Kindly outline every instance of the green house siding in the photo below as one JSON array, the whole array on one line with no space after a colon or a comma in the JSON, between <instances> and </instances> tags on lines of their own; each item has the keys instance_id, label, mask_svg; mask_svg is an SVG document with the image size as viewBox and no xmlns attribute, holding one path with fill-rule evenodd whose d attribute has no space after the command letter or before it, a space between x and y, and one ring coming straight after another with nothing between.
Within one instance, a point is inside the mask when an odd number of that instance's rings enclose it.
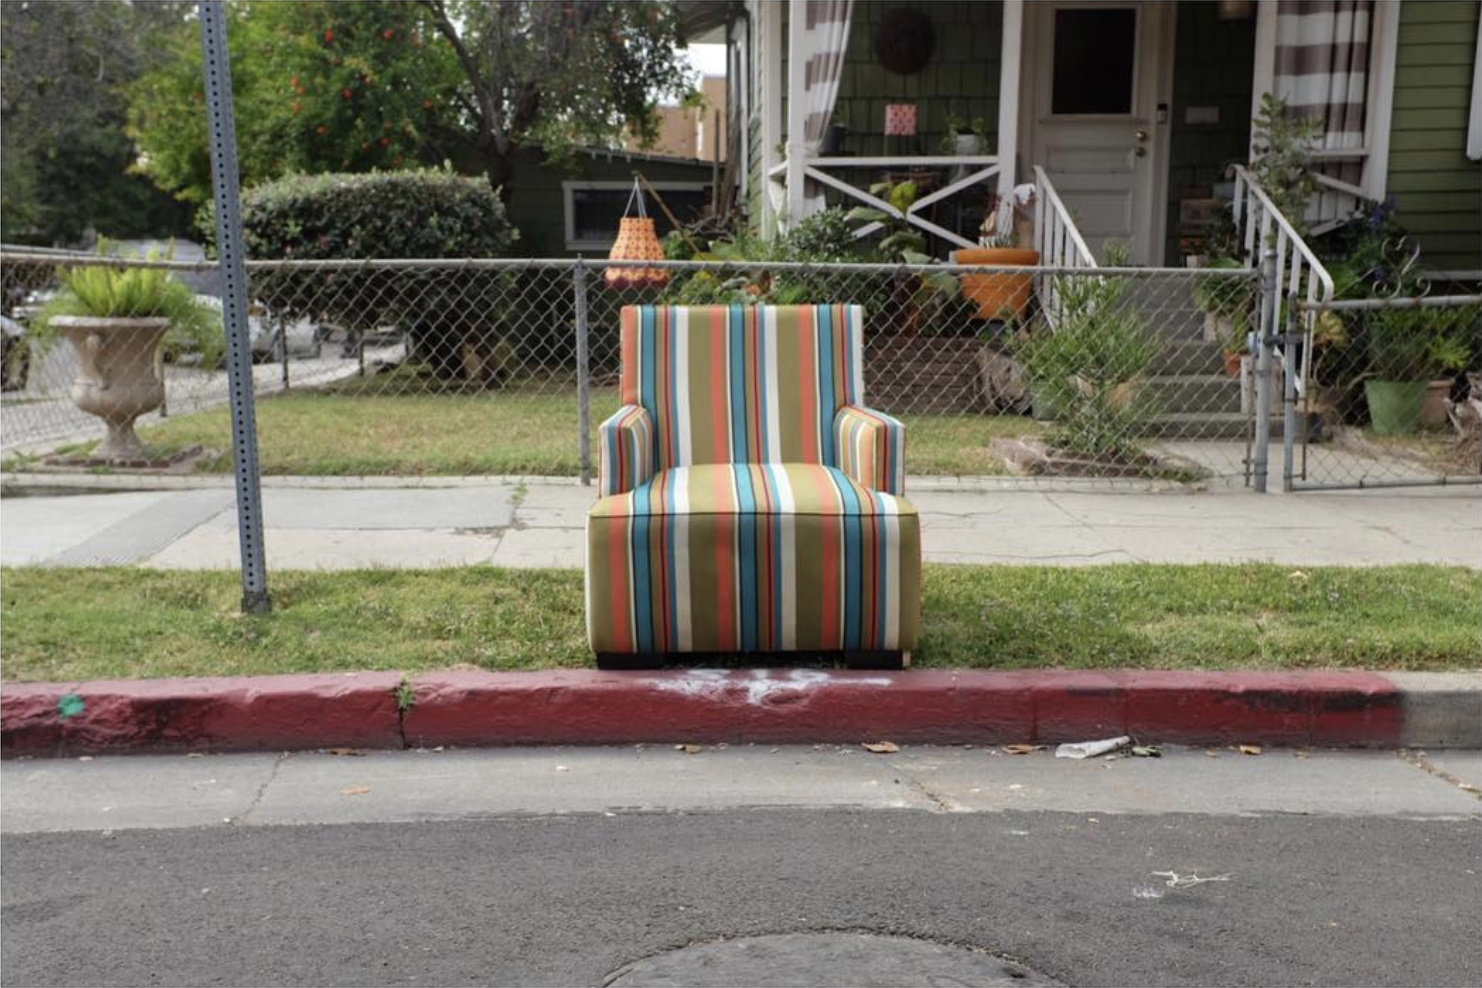
<instances>
[{"instance_id":1,"label":"green house siding","mask_svg":"<svg viewBox=\"0 0 1482 988\"><path fill-rule=\"evenodd\" d=\"M900 3L864 1L854 5L847 51L834 118L849 129L843 148L849 154L866 156L907 153L939 154L949 112L969 121L981 117L987 129L990 151L996 151L1003 6L998 2L943 2L918 4L914 8L931 18L935 42L931 57L920 71L906 76L891 72L880 65L874 52L874 35L882 17ZM912 150L909 140L882 136L886 105L891 103L915 103L918 108L918 134Z\"/></svg>"},{"instance_id":2,"label":"green house siding","mask_svg":"<svg viewBox=\"0 0 1482 988\"><path fill-rule=\"evenodd\" d=\"M578 153L567 166L544 163L542 151L526 149L518 153L508 212L511 221L521 233L517 251L521 256L546 258L575 256L577 252L566 249L564 181L632 181L634 171L640 171L652 182L676 181L709 183L713 173L709 162L695 163L630 159L621 152L613 152L611 158Z\"/></svg>"},{"instance_id":3,"label":"green house siding","mask_svg":"<svg viewBox=\"0 0 1482 988\"><path fill-rule=\"evenodd\" d=\"M1256 18L1220 22L1217 3L1179 2L1176 15L1174 80L1172 96L1165 263L1180 264L1178 247L1179 201L1189 185L1209 185L1221 181L1226 164L1245 161L1248 156ZM1189 107L1215 107L1218 112L1218 123L1192 124L1186 120Z\"/></svg>"},{"instance_id":4,"label":"green house siding","mask_svg":"<svg viewBox=\"0 0 1482 988\"><path fill-rule=\"evenodd\" d=\"M1421 249L1425 265L1434 270L1482 271L1482 164L1468 160L1464 154L1480 4L1450 0L1408 0L1401 7L1386 192L1396 198L1396 218L1412 232Z\"/></svg>"}]
</instances>

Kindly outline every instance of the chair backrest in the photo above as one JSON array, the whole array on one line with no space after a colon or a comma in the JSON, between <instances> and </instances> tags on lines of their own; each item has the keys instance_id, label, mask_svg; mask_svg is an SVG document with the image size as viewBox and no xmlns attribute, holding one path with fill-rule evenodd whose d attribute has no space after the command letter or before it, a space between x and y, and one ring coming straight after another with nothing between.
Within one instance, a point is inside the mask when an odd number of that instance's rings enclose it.
<instances>
[{"instance_id":1,"label":"chair backrest","mask_svg":"<svg viewBox=\"0 0 1482 988\"><path fill-rule=\"evenodd\" d=\"M643 405L655 423L656 469L725 462L837 464L832 422L841 405L862 403L863 308L848 305L736 306L627 306L621 312L621 399L624 404Z\"/></svg>"}]
</instances>

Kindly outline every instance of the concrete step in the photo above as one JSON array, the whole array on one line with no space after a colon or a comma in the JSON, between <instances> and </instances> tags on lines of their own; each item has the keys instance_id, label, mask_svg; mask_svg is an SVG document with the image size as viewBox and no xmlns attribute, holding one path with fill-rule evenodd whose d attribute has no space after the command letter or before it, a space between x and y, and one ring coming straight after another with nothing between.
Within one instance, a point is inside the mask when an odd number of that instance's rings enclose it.
<instances>
[{"instance_id":1,"label":"concrete step","mask_svg":"<svg viewBox=\"0 0 1482 988\"><path fill-rule=\"evenodd\" d=\"M1164 375L1193 374L1223 374L1223 365L1219 345L1199 340L1165 341L1154 361L1152 369L1155 374Z\"/></svg>"},{"instance_id":2,"label":"concrete step","mask_svg":"<svg viewBox=\"0 0 1482 988\"><path fill-rule=\"evenodd\" d=\"M1195 413L1240 412L1240 382L1220 374L1176 374L1152 376L1148 381L1165 412Z\"/></svg>"}]
</instances>

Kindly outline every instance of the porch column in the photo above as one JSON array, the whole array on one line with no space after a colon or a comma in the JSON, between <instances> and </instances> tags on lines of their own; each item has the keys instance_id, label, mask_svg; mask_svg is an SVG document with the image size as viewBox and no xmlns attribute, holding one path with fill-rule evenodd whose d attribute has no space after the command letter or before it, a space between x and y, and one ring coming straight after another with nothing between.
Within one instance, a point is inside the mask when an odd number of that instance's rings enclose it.
<instances>
[{"instance_id":1,"label":"porch column","mask_svg":"<svg viewBox=\"0 0 1482 988\"><path fill-rule=\"evenodd\" d=\"M807 106L805 95L807 80L807 64L811 53L807 49L807 0L789 0L787 115L786 149L787 153L787 214L784 218L784 227L790 227L805 214L805 182L804 171L806 156L804 140Z\"/></svg>"},{"instance_id":2,"label":"porch column","mask_svg":"<svg viewBox=\"0 0 1482 988\"><path fill-rule=\"evenodd\" d=\"M997 148L996 153L999 159L998 189L1000 196L1009 195L1016 183L1016 161L1018 149L1019 115L1023 45L1024 0L1004 0L1003 7Z\"/></svg>"}]
</instances>

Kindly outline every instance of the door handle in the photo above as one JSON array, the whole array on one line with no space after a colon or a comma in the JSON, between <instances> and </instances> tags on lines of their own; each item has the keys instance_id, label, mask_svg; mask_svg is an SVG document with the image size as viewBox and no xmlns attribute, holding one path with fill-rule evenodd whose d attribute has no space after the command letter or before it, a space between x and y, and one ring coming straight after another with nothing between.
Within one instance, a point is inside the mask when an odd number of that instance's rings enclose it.
<instances>
[{"instance_id":1,"label":"door handle","mask_svg":"<svg viewBox=\"0 0 1482 988\"><path fill-rule=\"evenodd\" d=\"M1147 140L1148 134L1146 130L1139 129L1135 133L1135 139L1139 142L1143 142Z\"/></svg>"},{"instance_id":2,"label":"door handle","mask_svg":"<svg viewBox=\"0 0 1482 988\"><path fill-rule=\"evenodd\" d=\"M1134 155L1140 158L1145 157L1147 152L1145 147L1141 145L1137 145L1133 150Z\"/></svg>"}]
</instances>

